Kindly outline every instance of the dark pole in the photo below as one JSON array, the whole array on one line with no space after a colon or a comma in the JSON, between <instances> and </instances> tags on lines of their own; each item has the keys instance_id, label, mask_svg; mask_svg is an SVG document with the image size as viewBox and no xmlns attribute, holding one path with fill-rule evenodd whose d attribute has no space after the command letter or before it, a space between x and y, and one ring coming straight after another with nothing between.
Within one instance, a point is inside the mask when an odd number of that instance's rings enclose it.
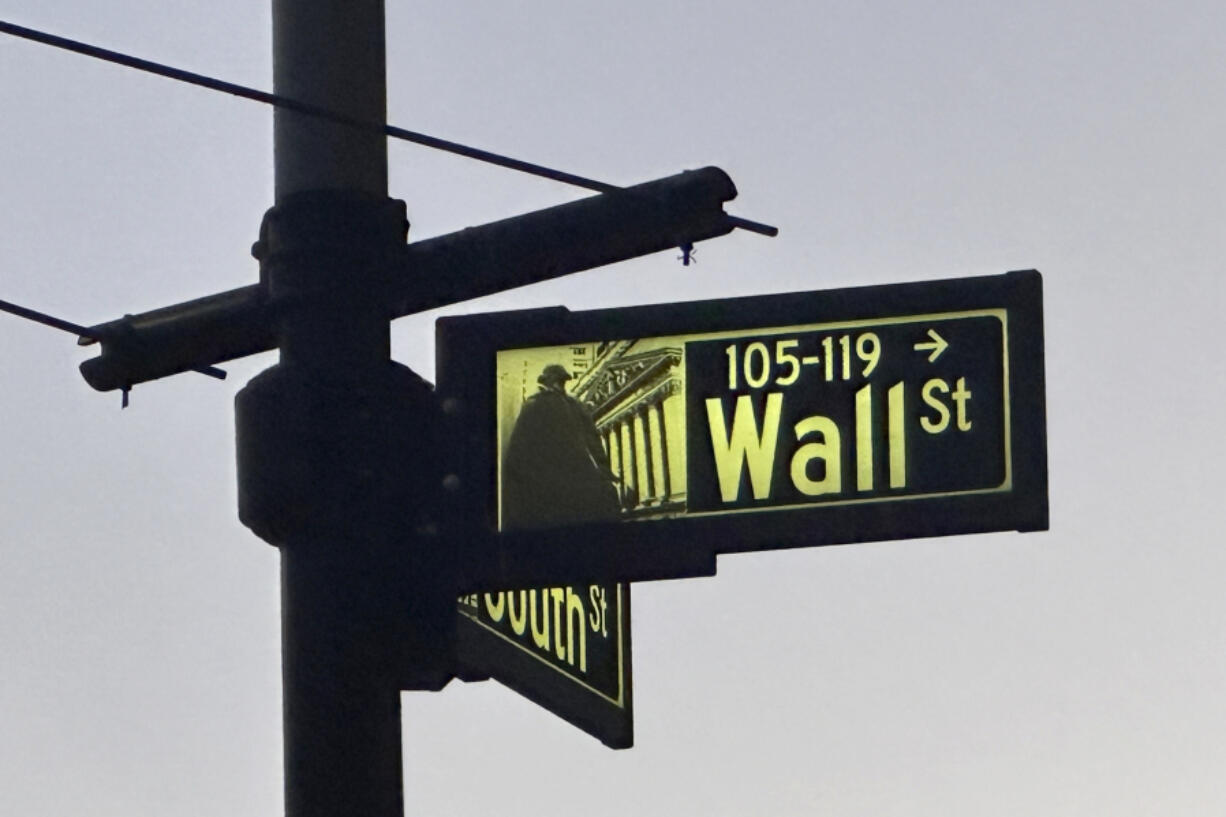
<instances>
[{"instance_id":1,"label":"dark pole","mask_svg":"<svg viewBox=\"0 0 1226 817\"><path fill-rule=\"evenodd\" d=\"M272 0L273 28L274 93L367 122L382 123L386 119L384 3L380 0ZM324 189L357 189L380 197L387 194L387 152L385 135L335 124L277 107L274 132L276 200L295 193Z\"/></svg>"},{"instance_id":2,"label":"dark pole","mask_svg":"<svg viewBox=\"0 0 1226 817\"><path fill-rule=\"evenodd\" d=\"M261 277L276 313L280 363L253 379L236 397L239 515L244 524L281 550L285 814L291 817L401 817L403 810L399 689L439 689L450 677L450 628L454 623L454 585L438 537L440 473L435 402L428 384L390 360L386 280L403 252L407 228L403 203L386 198L386 137L278 109L275 120L276 205L266 214L254 252L261 263ZM384 12L382 0L273 0L274 92L368 121L385 119Z\"/></svg>"}]
</instances>

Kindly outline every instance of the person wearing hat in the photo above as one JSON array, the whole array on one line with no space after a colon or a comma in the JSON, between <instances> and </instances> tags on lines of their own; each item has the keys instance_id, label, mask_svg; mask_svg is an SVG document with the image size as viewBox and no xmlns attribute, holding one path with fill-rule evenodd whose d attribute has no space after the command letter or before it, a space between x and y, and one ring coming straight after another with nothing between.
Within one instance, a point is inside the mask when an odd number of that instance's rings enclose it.
<instances>
[{"instance_id":1,"label":"person wearing hat","mask_svg":"<svg viewBox=\"0 0 1226 817\"><path fill-rule=\"evenodd\" d=\"M615 480L599 434L587 409L564 390L572 375L562 366L550 363L537 378L541 390L524 403L511 434L503 463L502 524L503 529L534 528L618 519L620 510Z\"/></svg>"}]
</instances>

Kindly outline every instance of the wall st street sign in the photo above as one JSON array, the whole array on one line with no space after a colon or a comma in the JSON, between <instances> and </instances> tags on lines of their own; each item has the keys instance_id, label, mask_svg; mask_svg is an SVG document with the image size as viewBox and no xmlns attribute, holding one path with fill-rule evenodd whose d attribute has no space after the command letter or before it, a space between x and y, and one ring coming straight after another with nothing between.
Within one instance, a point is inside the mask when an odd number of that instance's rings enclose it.
<instances>
[{"instance_id":1,"label":"wall st street sign","mask_svg":"<svg viewBox=\"0 0 1226 817\"><path fill-rule=\"evenodd\" d=\"M456 484L469 594L460 600L459 657L470 677L493 676L614 747L631 744L628 585L617 582L714 574L719 553L993 531L1046 529L1048 524L1041 276L1026 270L993 276L573 313L557 308L441 319L437 326L439 396L453 421ZM506 592L503 587L547 588Z\"/></svg>"},{"instance_id":2,"label":"wall st street sign","mask_svg":"<svg viewBox=\"0 0 1226 817\"><path fill-rule=\"evenodd\" d=\"M675 416L674 430L686 439L686 514L713 514L782 510L842 503L888 502L925 497L1007 491L1013 486L1006 353L1008 315L1006 309L986 309L888 317L759 330L685 342L685 411ZM681 424L696 420L694 432Z\"/></svg>"},{"instance_id":3,"label":"wall st street sign","mask_svg":"<svg viewBox=\"0 0 1226 817\"><path fill-rule=\"evenodd\" d=\"M1047 497L1041 276L1032 270L1001 275L584 312L555 308L447 318L437 322L438 390L456 421L456 461L474 563L488 566L468 581L494 589L576 581L612 581L711 575L718 553L992 531L1047 529Z\"/></svg>"}]
</instances>

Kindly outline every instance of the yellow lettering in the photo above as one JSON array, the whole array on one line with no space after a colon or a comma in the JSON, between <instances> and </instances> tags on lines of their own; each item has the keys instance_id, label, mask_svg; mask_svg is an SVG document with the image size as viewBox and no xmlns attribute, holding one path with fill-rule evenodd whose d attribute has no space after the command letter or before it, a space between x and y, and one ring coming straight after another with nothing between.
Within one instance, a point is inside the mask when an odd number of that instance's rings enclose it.
<instances>
[{"instance_id":1,"label":"yellow lettering","mask_svg":"<svg viewBox=\"0 0 1226 817\"><path fill-rule=\"evenodd\" d=\"M957 421L957 425L960 431L969 431L972 425L971 421L967 418L966 403L970 400L972 393L966 389L965 378L959 378L952 396L956 404Z\"/></svg>"},{"instance_id":2,"label":"yellow lettering","mask_svg":"<svg viewBox=\"0 0 1226 817\"><path fill-rule=\"evenodd\" d=\"M872 418L872 400L871 387L866 385L857 391L855 399L857 491L872 491L874 481L873 462Z\"/></svg>"},{"instance_id":3,"label":"yellow lettering","mask_svg":"<svg viewBox=\"0 0 1226 817\"><path fill-rule=\"evenodd\" d=\"M493 602L494 594L485 593L485 599L487 612L493 622L500 622L505 612L505 595L502 591L496 594L497 602Z\"/></svg>"},{"instance_id":4,"label":"yellow lettering","mask_svg":"<svg viewBox=\"0 0 1226 817\"><path fill-rule=\"evenodd\" d=\"M767 394L761 434L759 431L751 397L747 395L738 396L735 407L731 433L727 432L722 400L718 397L706 399L706 407L722 501L732 502L738 499L742 472L748 466L753 497L759 499L769 497L783 394L779 393Z\"/></svg>"},{"instance_id":5,"label":"yellow lettering","mask_svg":"<svg viewBox=\"0 0 1226 817\"><path fill-rule=\"evenodd\" d=\"M555 651L559 660L566 660L566 650L563 640L562 628L564 624L562 610L563 605L566 601L566 594L563 589L554 587L548 592L552 599Z\"/></svg>"},{"instance_id":6,"label":"yellow lettering","mask_svg":"<svg viewBox=\"0 0 1226 817\"><path fill-rule=\"evenodd\" d=\"M903 383L899 382L890 388L888 392L889 477L890 488L903 488L906 484L906 440L904 394Z\"/></svg>"},{"instance_id":7,"label":"yellow lettering","mask_svg":"<svg viewBox=\"0 0 1226 817\"><path fill-rule=\"evenodd\" d=\"M608 621L608 601L606 589L602 587L600 590L601 624L602 637L609 638Z\"/></svg>"},{"instance_id":8,"label":"yellow lettering","mask_svg":"<svg viewBox=\"0 0 1226 817\"><path fill-rule=\"evenodd\" d=\"M575 666L575 638L577 632L579 643L579 670L586 673L586 645L587 631L585 625L585 610L582 596L574 592L573 588L566 587L566 659L570 665Z\"/></svg>"},{"instance_id":9,"label":"yellow lettering","mask_svg":"<svg viewBox=\"0 0 1226 817\"><path fill-rule=\"evenodd\" d=\"M841 492L840 439L838 428L832 420L824 416L814 415L798 422L794 428L798 440L812 433L822 434L823 442L810 442L798 448L791 461L791 478L797 490L808 496ZM824 461L824 477L818 481L808 477L808 464L817 458Z\"/></svg>"},{"instance_id":10,"label":"yellow lettering","mask_svg":"<svg viewBox=\"0 0 1226 817\"><path fill-rule=\"evenodd\" d=\"M589 595L592 609L589 615L589 619L590 627L593 632L599 632L601 628L600 604L601 588L598 584L589 586Z\"/></svg>"},{"instance_id":11,"label":"yellow lettering","mask_svg":"<svg viewBox=\"0 0 1226 817\"><path fill-rule=\"evenodd\" d=\"M538 648L548 651L550 647L550 634L548 600L548 590L531 590L529 594L529 610L530 628L533 641ZM541 608L538 613L538 597L540 597Z\"/></svg>"},{"instance_id":12,"label":"yellow lettering","mask_svg":"<svg viewBox=\"0 0 1226 817\"><path fill-rule=\"evenodd\" d=\"M507 602L509 623L514 633L518 636L523 636L526 630L528 613L527 591L522 590L517 593L509 593ZM518 616L517 614L516 595L518 595Z\"/></svg>"},{"instance_id":13,"label":"yellow lettering","mask_svg":"<svg viewBox=\"0 0 1226 817\"><path fill-rule=\"evenodd\" d=\"M948 394L949 386L943 379L935 378L926 382L922 388L922 400L938 413L935 420L923 415L920 421L923 429L930 434L942 433L948 426L950 419L950 413L948 408L939 397L934 396L934 391L943 394Z\"/></svg>"}]
</instances>

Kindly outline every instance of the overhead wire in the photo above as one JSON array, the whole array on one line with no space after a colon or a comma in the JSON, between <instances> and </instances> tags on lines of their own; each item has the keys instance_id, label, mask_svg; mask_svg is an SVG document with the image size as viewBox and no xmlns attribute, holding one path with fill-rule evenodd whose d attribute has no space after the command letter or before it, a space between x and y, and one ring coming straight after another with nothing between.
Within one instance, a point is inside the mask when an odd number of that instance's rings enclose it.
<instances>
[{"instance_id":1,"label":"overhead wire","mask_svg":"<svg viewBox=\"0 0 1226 817\"><path fill-rule=\"evenodd\" d=\"M105 336L94 329L78 324L26 307L4 300L0 300L0 312L4 312L96 342L109 342L117 340L113 337ZM226 375L225 371L209 364L189 367L194 371L219 379L225 379Z\"/></svg>"},{"instance_id":2,"label":"overhead wire","mask_svg":"<svg viewBox=\"0 0 1226 817\"><path fill-rule=\"evenodd\" d=\"M378 132L390 137L532 175L602 193L618 191L622 187L506 156L426 134L386 124L367 121L299 100L233 83L71 39L0 20L0 32L9 35L177 81L236 96L368 132ZM734 226L769 236L778 234L775 227L734 216L727 216Z\"/></svg>"}]
</instances>

